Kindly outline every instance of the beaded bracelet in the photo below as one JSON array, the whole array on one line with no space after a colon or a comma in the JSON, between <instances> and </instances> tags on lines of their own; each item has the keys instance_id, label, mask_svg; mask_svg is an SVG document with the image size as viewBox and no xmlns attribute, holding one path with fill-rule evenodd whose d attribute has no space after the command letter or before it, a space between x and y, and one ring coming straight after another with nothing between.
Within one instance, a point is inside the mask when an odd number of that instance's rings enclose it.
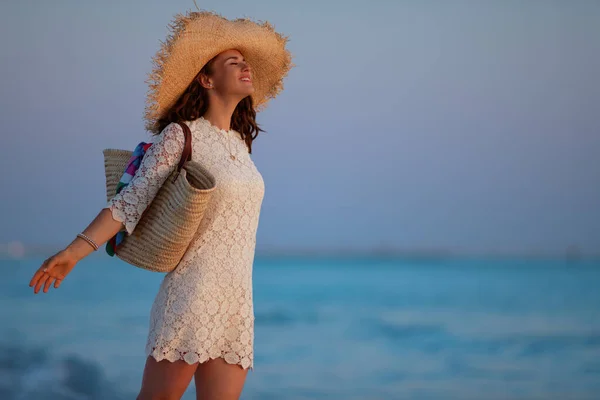
<instances>
[{"instance_id":1,"label":"beaded bracelet","mask_svg":"<svg viewBox=\"0 0 600 400\"><path fill-rule=\"evenodd\" d=\"M76 236L83 239L94 248L94 251L97 251L99 247L93 240L84 234L82 233L80 233Z\"/></svg>"}]
</instances>

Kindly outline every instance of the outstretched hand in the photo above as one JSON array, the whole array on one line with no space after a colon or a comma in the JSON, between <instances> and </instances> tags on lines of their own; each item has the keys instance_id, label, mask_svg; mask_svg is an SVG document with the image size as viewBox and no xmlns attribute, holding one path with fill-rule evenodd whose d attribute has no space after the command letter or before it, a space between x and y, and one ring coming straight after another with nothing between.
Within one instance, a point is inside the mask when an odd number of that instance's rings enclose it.
<instances>
[{"instance_id":1,"label":"outstretched hand","mask_svg":"<svg viewBox=\"0 0 600 400\"><path fill-rule=\"evenodd\" d=\"M30 288L34 286L34 293L37 294L43 286L44 293L47 293L51 285L54 284L54 288L58 288L62 282L62 281L71 271L75 266L78 260L68 249L65 249L44 261L44 262L36 272L29 283Z\"/></svg>"}]
</instances>

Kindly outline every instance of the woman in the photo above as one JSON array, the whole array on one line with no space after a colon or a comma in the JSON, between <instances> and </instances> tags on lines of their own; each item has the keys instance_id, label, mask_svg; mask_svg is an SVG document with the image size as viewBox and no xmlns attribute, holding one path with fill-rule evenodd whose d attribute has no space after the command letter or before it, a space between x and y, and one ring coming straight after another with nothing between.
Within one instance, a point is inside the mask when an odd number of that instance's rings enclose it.
<instances>
[{"instance_id":1,"label":"woman","mask_svg":"<svg viewBox=\"0 0 600 400\"><path fill-rule=\"evenodd\" d=\"M67 247L44 262L30 282L36 294L42 289L46 293L52 284L57 289L78 262L123 229L130 235L162 184L176 167L183 151L184 135L177 121L186 122L192 133L192 160L201 163L215 176L217 184L196 235L176 269L165 276L152 307L146 350L147 358L138 399L179 399L194 376L198 399L239 399L248 370L253 368L254 316L252 289L252 269L257 225L264 192L264 183L250 156L252 142L260 130L255 121L256 111L283 89L282 81L292 66L290 52L284 48L288 39L275 32L268 23L258 24L246 19L228 20L213 12L200 11L176 16L171 33L155 58L155 68L152 72L145 116L147 129L157 135L153 144L148 148L134 177L107 205L84 231Z\"/></svg>"}]
</instances>

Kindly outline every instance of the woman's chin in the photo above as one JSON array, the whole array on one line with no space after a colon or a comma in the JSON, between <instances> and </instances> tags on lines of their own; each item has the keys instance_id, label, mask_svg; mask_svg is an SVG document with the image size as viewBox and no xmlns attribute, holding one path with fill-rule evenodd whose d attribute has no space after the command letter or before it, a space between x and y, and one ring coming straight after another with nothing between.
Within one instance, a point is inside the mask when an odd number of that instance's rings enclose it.
<instances>
[{"instance_id":1,"label":"woman's chin","mask_svg":"<svg viewBox=\"0 0 600 400\"><path fill-rule=\"evenodd\" d=\"M245 88L240 92L245 96L247 96L253 94L255 92L255 88L252 86L250 87Z\"/></svg>"}]
</instances>

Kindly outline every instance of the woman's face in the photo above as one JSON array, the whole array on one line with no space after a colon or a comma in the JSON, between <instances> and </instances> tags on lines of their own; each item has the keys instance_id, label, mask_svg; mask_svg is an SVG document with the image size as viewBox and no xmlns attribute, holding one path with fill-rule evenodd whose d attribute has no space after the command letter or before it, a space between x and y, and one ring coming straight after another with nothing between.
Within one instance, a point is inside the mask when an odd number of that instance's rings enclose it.
<instances>
[{"instance_id":1,"label":"woman's face","mask_svg":"<svg viewBox=\"0 0 600 400\"><path fill-rule=\"evenodd\" d=\"M235 96L241 99L250 95L254 92L252 71L250 66L245 60L242 54L238 50L230 49L219 54L214 60L212 66L213 76L202 78L203 86L223 96ZM212 87L208 85L212 83Z\"/></svg>"}]
</instances>

